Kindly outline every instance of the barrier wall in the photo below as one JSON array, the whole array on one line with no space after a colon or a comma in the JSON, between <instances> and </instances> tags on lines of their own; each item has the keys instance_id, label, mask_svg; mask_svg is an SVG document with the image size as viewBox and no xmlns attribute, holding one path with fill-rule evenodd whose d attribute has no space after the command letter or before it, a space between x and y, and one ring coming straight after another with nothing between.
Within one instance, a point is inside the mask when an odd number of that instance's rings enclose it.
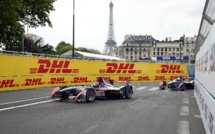
<instances>
[{"instance_id":1,"label":"barrier wall","mask_svg":"<svg viewBox=\"0 0 215 134\"><path fill-rule=\"evenodd\" d=\"M196 57L195 74L195 95L199 108L203 122L205 129L207 134L215 134L215 90L214 86L215 78L215 32L215 23L214 23L211 28L209 33Z\"/></svg>"},{"instance_id":2,"label":"barrier wall","mask_svg":"<svg viewBox=\"0 0 215 134\"><path fill-rule=\"evenodd\" d=\"M76 85L85 84L89 85L96 81L98 76L103 76L107 81L113 79L116 81L126 81L130 80L134 83L145 82L158 82L163 80L170 81L176 78L180 75L188 77L187 65L179 64L170 64L148 63L141 63L121 62L99 61L73 60L63 59L59 59L31 57L18 56L0 55L0 59L1 63L0 68L0 91L13 90L32 88L45 87L49 87L61 85Z\"/></svg>"}]
</instances>

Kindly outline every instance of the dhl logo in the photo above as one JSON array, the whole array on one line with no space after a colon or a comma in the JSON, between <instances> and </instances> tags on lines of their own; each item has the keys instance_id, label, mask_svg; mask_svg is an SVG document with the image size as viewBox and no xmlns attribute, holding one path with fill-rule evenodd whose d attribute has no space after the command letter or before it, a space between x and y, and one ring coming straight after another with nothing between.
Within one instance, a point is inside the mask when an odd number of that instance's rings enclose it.
<instances>
[{"instance_id":1,"label":"dhl logo","mask_svg":"<svg viewBox=\"0 0 215 134\"><path fill-rule=\"evenodd\" d=\"M4 80L0 81L0 88L4 88L13 87L19 87L19 85L18 84L14 84L14 80L12 79L10 80Z\"/></svg>"},{"instance_id":2,"label":"dhl logo","mask_svg":"<svg viewBox=\"0 0 215 134\"><path fill-rule=\"evenodd\" d=\"M131 78L132 77L119 77L119 81L132 81Z\"/></svg>"},{"instance_id":3,"label":"dhl logo","mask_svg":"<svg viewBox=\"0 0 215 134\"><path fill-rule=\"evenodd\" d=\"M67 84L69 82L64 80L66 79L64 78L51 78L51 81L47 83L50 84Z\"/></svg>"},{"instance_id":4,"label":"dhl logo","mask_svg":"<svg viewBox=\"0 0 215 134\"><path fill-rule=\"evenodd\" d=\"M141 70L135 70L134 68L135 64L131 63L120 63L119 65L116 63L107 63L107 65L106 63L107 69L101 69L100 68L99 73L119 73L117 74L121 73L126 74L124 73L132 74L139 73L137 74L141 73Z\"/></svg>"},{"instance_id":5,"label":"dhl logo","mask_svg":"<svg viewBox=\"0 0 215 134\"><path fill-rule=\"evenodd\" d=\"M157 73L183 73L183 70L180 70L180 65L161 65L162 70L157 70Z\"/></svg>"},{"instance_id":6,"label":"dhl logo","mask_svg":"<svg viewBox=\"0 0 215 134\"><path fill-rule=\"evenodd\" d=\"M173 80L178 78L178 76L170 76L170 80Z\"/></svg>"},{"instance_id":7,"label":"dhl logo","mask_svg":"<svg viewBox=\"0 0 215 134\"><path fill-rule=\"evenodd\" d=\"M46 59L39 59L38 61L39 67L37 68L30 68L30 72L31 74L38 73L79 73L79 69L72 69L68 68L70 63L70 61L58 60L54 60L51 62L50 60Z\"/></svg>"},{"instance_id":8,"label":"dhl logo","mask_svg":"<svg viewBox=\"0 0 215 134\"><path fill-rule=\"evenodd\" d=\"M74 76L73 81L70 82L73 83L88 83L92 81L88 80L88 77L75 77Z\"/></svg>"},{"instance_id":9,"label":"dhl logo","mask_svg":"<svg viewBox=\"0 0 215 134\"><path fill-rule=\"evenodd\" d=\"M104 80L108 82L111 80L111 77L103 77ZM99 81L99 77L97 77L96 80Z\"/></svg>"},{"instance_id":10,"label":"dhl logo","mask_svg":"<svg viewBox=\"0 0 215 134\"><path fill-rule=\"evenodd\" d=\"M155 76L155 79L153 80L165 80L165 76Z\"/></svg>"},{"instance_id":11,"label":"dhl logo","mask_svg":"<svg viewBox=\"0 0 215 134\"><path fill-rule=\"evenodd\" d=\"M149 76L138 76L138 81L150 81Z\"/></svg>"},{"instance_id":12,"label":"dhl logo","mask_svg":"<svg viewBox=\"0 0 215 134\"><path fill-rule=\"evenodd\" d=\"M22 84L22 86L27 86L40 85L44 85L45 83L46 82L41 82L42 78L35 78L31 79L25 79L25 84Z\"/></svg>"}]
</instances>

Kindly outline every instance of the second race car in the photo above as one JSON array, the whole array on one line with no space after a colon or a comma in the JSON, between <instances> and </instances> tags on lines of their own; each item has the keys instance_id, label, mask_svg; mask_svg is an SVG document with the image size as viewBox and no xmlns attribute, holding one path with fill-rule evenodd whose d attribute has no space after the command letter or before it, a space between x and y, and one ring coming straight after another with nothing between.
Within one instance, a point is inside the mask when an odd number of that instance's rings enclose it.
<instances>
[{"instance_id":1,"label":"second race car","mask_svg":"<svg viewBox=\"0 0 215 134\"><path fill-rule=\"evenodd\" d=\"M133 87L130 81L125 82L125 84L119 87L113 86L114 82L113 80L109 80L111 81L109 83L104 80L103 77L98 77L98 80L95 82L90 86L73 86L69 87L65 86L61 87L57 87L52 91L50 96L52 99L56 99L57 98L61 100L73 100L76 102L92 102L97 98L103 97L106 98L110 98L114 97L121 98L126 98L128 99L132 97L133 93Z\"/></svg>"},{"instance_id":2,"label":"second race car","mask_svg":"<svg viewBox=\"0 0 215 134\"><path fill-rule=\"evenodd\" d=\"M190 89L194 89L194 80L189 81L185 81L185 80L184 78L180 76L179 78L175 79L174 80L167 83L168 82L164 81L160 82L159 88L162 90L165 90L166 88L166 86L171 89L174 90L182 91Z\"/></svg>"}]
</instances>

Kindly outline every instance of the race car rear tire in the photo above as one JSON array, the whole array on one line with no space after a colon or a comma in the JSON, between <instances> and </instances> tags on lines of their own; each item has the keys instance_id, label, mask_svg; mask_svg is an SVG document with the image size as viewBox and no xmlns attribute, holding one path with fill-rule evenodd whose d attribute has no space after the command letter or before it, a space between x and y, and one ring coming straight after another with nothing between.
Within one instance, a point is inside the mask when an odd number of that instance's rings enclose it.
<instances>
[{"instance_id":1,"label":"race car rear tire","mask_svg":"<svg viewBox=\"0 0 215 134\"><path fill-rule=\"evenodd\" d=\"M133 91L132 86L128 86L125 90L125 98L130 99L132 96L133 95Z\"/></svg>"},{"instance_id":2,"label":"race car rear tire","mask_svg":"<svg viewBox=\"0 0 215 134\"><path fill-rule=\"evenodd\" d=\"M93 88L89 88L88 90L87 88L86 97L86 101L89 102L93 102L94 101L96 97L96 93L94 89Z\"/></svg>"}]
</instances>

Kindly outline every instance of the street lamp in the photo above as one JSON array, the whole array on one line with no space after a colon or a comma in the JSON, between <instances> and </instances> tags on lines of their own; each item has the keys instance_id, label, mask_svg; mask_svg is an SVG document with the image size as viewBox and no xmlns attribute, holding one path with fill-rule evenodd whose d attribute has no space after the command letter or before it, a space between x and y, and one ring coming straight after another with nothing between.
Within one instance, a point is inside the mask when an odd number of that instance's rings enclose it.
<instances>
[{"instance_id":1,"label":"street lamp","mask_svg":"<svg viewBox=\"0 0 215 134\"><path fill-rule=\"evenodd\" d=\"M72 56L74 59L75 54L74 56L75 43L75 0L73 0L73 45Z\"/></svg>"},{"instance_id":2,"label":"street lamp","mask_svg":"<svg viewBox=\"0 0 215 134\"><path fill-rule=\"evenodd\" d=\"M184 47L185 43L185 35L183 35L180 39L179 49L179 53L180 57L179 56L180 60L179 60L181 64L181 45L183 45Z\"/></svg>"}]
</instances>

